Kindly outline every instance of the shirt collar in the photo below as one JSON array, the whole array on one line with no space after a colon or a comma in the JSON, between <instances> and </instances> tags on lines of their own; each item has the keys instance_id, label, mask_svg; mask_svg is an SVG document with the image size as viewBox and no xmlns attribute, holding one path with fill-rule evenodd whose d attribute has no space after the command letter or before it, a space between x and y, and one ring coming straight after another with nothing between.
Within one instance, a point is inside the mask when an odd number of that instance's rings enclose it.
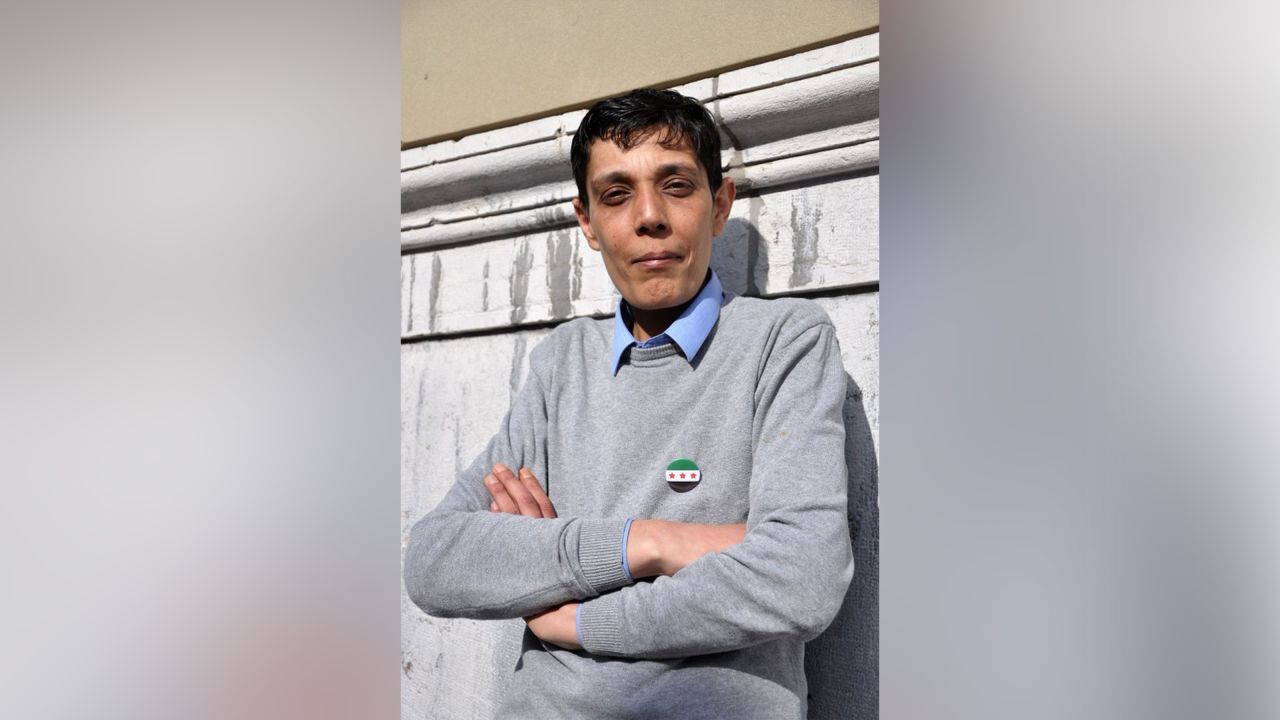
<instances>
[{"instance_id":1,"label":"shirt collar","mask_svg":"<svg viewBox=\"0 0 1280 720\"><path fill-rule=\"evenodd\" d=\"M709 270L710 277L701 290L664 333L674 341L687 359L692 359L704 344L717 320L723 297L722 286L714 270ZM624 311L629 314L625 299L620 298L615 311L611 372L616 376L625 350L637 343L624 317Z\"/></svg>"}]
</instances>

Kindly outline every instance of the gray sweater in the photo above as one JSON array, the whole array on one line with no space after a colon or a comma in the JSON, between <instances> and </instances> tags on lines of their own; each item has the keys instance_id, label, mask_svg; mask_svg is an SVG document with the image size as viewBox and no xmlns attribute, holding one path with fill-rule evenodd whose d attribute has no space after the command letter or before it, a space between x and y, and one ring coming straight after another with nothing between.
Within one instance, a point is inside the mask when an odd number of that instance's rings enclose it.
<instances>
[{"instance_id":1,"label":"gray sweater","mask_svg":"<svg viewBox=\"0 0 1280 720\"><path fill-rule=\"evenodd\" d=\"M506 718L803 718L807 709L803 643L822 632L838 612L853 571L846 503L845 432L842 419L845 378L834 328L816 303L795 299L762 300L725 294L718 322L697 356L688 361L673 344L633 349L615 377L609 368L613 320L579 319L562 325L530 353L530 374L487 449L462 473L440 504L413 527L404 563L409 597L431 616L491 619L520 617L571 600L580 600L579 630L585 650L569 651L543 642L525 630L522 654L498 716ZM703 523L748 523L745 541L720 553L707 554L672 576L631 582L622 566L624 526L628 517ZM533 470L559 514L555 520L491 513L483 479L494 462ZM688 458L698 465L700 481L681 493L667 483L668 463Z\"/></svg>"}]
</instances>

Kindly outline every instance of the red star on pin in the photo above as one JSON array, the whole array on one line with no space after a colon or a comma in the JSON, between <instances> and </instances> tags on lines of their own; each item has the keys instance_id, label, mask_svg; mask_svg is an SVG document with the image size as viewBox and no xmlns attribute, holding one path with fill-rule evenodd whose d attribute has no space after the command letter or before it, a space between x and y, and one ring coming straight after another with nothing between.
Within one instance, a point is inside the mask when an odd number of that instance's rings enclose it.
<instances>
[{"instance_id":1,"label":"red star on pin","mask_svg":"<svg viewBox=\"0 0 1280 720\"><path fill-rule=\"evenodd\" d=\"M681 474L680 472L680 476L682 479L686 477L686 474L682 472Z\"/></svg>"},{"instance_id":2,"label":"red star on pin","mask_svg":"<svg viewBox=\"0 0 1280 720\"><path fill-rule=\"evenodd\" d=\"M690 475L692 479L696 479L697 477L697 473L695 472L696 473L691 473Z\"/></svg>"},{"instance_id":3,"label":"red star on pin","mask_svg":"<svg viewBox=\"0 0 1280 720\"><path fill-rule=\"evenodd\" d=\"M673 472L668 474L670 479L674 479L675 475L675 473Z\"/></svg>"}]
</instances>

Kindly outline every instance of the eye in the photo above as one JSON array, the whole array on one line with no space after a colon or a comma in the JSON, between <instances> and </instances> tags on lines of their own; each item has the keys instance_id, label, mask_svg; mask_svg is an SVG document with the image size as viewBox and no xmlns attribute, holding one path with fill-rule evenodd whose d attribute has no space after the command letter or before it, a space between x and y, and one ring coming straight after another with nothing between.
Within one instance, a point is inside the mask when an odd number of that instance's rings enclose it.
<instances>
[{"instance_id":1,"label":"eye","mask_svg":"<svg viewBox=\"0 0 1280 720\"><path fill-rule=\"evenodd\" d=\"M694 190L694 186L686 180L674 180L666 184L667 190L678 195L688 195Z\"/></svg>"},{"instance_id":2,"label":"eye","mask_svg":"<svg viewBox=\"0 0 1280 720\"><path fill-rule=\"evenodd\" d=\"M601 198L602 201L608 204L616 204L624 200L627 194L626 190L622 188L612 188L602 193Z\"/></svg>"}]
</instances>

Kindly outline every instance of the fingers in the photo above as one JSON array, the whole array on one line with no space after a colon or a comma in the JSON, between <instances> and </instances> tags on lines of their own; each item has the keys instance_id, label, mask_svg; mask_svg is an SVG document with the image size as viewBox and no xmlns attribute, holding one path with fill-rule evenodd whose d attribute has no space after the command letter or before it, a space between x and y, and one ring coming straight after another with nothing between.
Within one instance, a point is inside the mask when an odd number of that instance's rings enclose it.
<instances>
[{"instance_id":1,"label":"fingers","mask_svg":"<svg viewBox=\"0 0 1280 720\"><path fill-rule=\"evenodd\" d=\"M520 514L517 504L514 500L507 492L504 483L492 473L485 477L485 486L489 491L493 499L490 505L490 509L500 512L515 514Z\"/></svg>"},{"instance_id":2,"label":"fingers","mask_svg":"<svg viewBox=\"0 0 1280 720\"><path fill-rule=\"evenodd\" d=\"M521 468L520 473L520 480L533 498L540 509L544 518L553 518L557 517L554 507L531 470L527 468Z\"/></svg>"},{"instance_id":3,"label":"fingers","mask_svg":"<svg viewBox=\"0 0 1280 720\"><path fill-rule=\"evenodd\" d=\"M489 506L490 511L516 514L540 518L553 518L557 517L554 507L532 472L527 468L521 468L518 479L505 465L498 463L493 466L493 471L485 477L485 484L493 499Z\"/></svg>"},{"instance_id":4,"label":"fingers","mask_svg":"<svg viewBox=\"0 0 1280 720\"><path fill-rule=\"evenodd\" d=\"M498 506L499 511L539 518L547 517L543 512L543 508L533 496L526 484L517 478L504 464L494 464L492 473L486 477L486 485Z\"/></svg>"},{"instance_id":5,"label":"fingers","mask_svg":"<svg viewBox=\"0 0 1280 720\"><path fill-rule=\"evenodd\" d=\"M507 494L515 501L519 514L539 518L543 517L541 509L524 483L517 479L514 473L503 464L495 464L493 473L501 482Z\"/></svg>"}]
</instances>

